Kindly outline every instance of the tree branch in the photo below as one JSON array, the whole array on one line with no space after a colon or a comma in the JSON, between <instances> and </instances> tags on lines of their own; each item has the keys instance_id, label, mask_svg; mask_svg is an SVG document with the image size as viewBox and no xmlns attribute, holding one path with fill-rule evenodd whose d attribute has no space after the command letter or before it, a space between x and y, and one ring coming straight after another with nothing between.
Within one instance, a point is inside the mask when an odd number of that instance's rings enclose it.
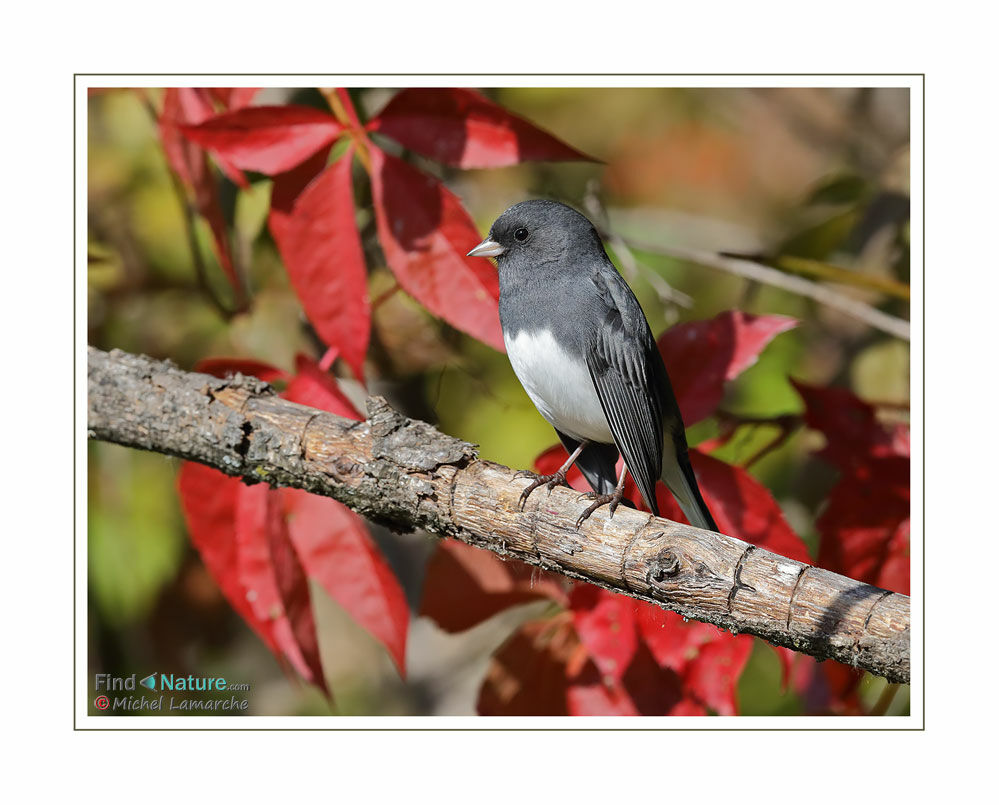
<instances>
[{"instance_id":1,"label":"tree branch","mask_svg":"<svg viewBox=\"0 0 999 805\"><path fill-rule=\"evenodd\" d=\"M901 683L910 681L910 598L793 561L736 539L622 508L611 519L602 508L577 531L573 524L585 505L572 490L557 487L549 496L535 493L522 513L516 504L525 481L513 481L511 469L478 458L474 446L442 434L426 423L405 418L379 397L368 400L368 421L355 422L286 401L263 381L239 375L226 379L181 371L171 364L117 351L105 352L89 349L88 437L199 461L250 483L292 486L339 500L366 517L403 531L423 529L674 610L683 616L759 637L821 659L832 658Z\"/></svg>"}]
</instances>

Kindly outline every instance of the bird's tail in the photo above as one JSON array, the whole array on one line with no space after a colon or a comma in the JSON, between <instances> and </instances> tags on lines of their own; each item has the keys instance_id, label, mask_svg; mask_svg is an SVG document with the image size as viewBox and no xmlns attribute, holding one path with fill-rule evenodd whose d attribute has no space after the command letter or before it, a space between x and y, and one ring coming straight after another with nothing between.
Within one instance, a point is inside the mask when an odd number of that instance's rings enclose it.
<instances>
[{"instance_id":1,"label":"bird's tail","mask_svg":"<svg viewBox=\"0 0 999 805\"><path fill-rule=\"evenodd\" d=\"M668 451L664 460L662 479L676 500L690 524L696 527L717 532L718 528L700 492L687 451L685 449L680 451ZM666 448L671 447L667 441ZM669 459L675 455L674 461Z\"/></svg>"}]
</instances>

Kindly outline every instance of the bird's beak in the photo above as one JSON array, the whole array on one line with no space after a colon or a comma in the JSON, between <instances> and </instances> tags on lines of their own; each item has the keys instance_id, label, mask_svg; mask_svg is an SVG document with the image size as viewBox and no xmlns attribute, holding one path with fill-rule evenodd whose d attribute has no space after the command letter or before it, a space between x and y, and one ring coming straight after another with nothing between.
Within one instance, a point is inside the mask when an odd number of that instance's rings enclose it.
<instances>
[{"instance_id":1,"label":"bird's beak","mask_svg":"<svg viewBox=\"0 0 999 805\"><path fill-rule=\"evenodd\" d=\"M492 240L488 237L466 254L467 256L478 257L497 257L505 252L505 248L500 244Z\"/></svg>"}]
</instances>

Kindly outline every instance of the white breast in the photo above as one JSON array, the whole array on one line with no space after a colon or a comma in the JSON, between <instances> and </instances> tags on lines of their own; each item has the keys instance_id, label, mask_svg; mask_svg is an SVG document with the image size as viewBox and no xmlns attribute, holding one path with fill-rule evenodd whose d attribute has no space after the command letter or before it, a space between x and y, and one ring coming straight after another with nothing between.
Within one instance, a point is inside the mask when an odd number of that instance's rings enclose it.
<instances>
[{"instance_id":1,"label":"white breast","mask_svg":"<svg viewBox=\"0 0 999 805\"><path fill-rule=\"evenodd\" d=\"M560 431L578 440L588 440L605 443L614 441L586 366L581 360L571 358L556 342L549 330L532 332L521 330L514 339L503 333L508 357L515 372L530 398L544 418Z\"/></svg>"}]
</instances>

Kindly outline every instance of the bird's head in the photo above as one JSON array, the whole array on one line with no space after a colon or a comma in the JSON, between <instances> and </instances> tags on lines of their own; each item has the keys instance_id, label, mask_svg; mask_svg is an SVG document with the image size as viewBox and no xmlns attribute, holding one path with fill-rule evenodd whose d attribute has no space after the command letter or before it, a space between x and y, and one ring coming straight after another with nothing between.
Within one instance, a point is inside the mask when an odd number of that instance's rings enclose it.
<instances>
[{"instance_id":1,"label":"bird's head","mask_svg":"<svg viewBox=\"0 0 999 805\"><path fill-rule=\"evenodd\" d=\"M495 257L499 262L532 266L586 253L596 249L602 252L602 245L595 229L587 218L572 208L559 202L544 200L528 200L511 206L494 222L486 239L469 252L467 256Z\"/></svg>"}]
</instances>

